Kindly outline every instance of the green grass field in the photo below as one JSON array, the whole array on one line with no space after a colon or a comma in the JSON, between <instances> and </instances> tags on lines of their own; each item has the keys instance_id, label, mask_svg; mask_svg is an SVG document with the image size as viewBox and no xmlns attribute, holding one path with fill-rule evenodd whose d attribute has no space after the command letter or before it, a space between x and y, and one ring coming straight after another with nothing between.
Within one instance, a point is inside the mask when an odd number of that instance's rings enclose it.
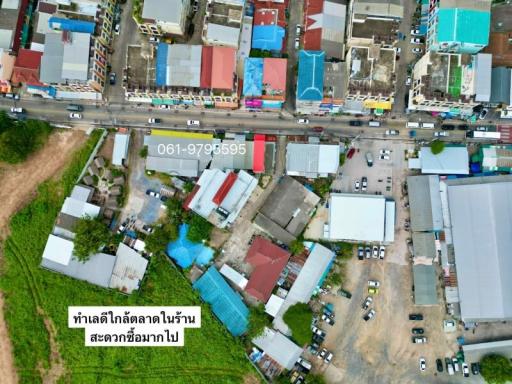
<instances>
[{"instance_id":1,"label":"green grass field","mask_svg":"<svg viewBox=\"0 0 512 384\"><path fill-rule=\"evenodd\" d=\"M40 369L47 369L55 358L51 357L50 336L43 320L48 319L55 325L58 351L66 369L58 382L84 384L123 383L239 383L249 375L257 375L245 357L242 342L233 338L214 317L207 306L202 305L202 329L186 329L185 348L162 347L132 348L104 348L84 347L84 329L68 329L67 324L67 306L76 305L200 305L199 297L192 289L188 281L163 257L152 259L142 288L130 296L103 289L38 268L47 238L65 196L69 194L74 183L99 137L96 131L75 157L59 181L50 181L40 185L37 197L26 207L16 214L11 221L11 234L4 244L4 265L0 286L5 293L6 303L5 313L14 349L15 361L22 383L41 383Z\"/></svg>"}]
</instances>

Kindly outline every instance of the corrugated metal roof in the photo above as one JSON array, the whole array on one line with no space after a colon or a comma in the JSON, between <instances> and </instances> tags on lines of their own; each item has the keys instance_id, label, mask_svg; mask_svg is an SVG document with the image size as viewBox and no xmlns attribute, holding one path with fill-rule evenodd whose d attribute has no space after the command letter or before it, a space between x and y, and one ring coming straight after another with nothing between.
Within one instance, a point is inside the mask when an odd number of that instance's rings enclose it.
<instances>
[{"instance_id":1,"label":"corrugated metal roof","mask_svg":"<svg viewBox=\"0 0 512 384\"><path fill-rule=\"evenodd\" d=\"M439 42L459 42L468 44L487 45L489 40L490 20L490 11L481 11L457 8L442 8L438 10L438 24L437 26L438 34L437 38Z\"/></svg>"},{"instance_id":2,"label":"corrugated metal roof","mask_svg":"<svg viewBox=\"0 0 512 384\"><path fill-rule=\"evenodd\" d=\"M223 264L219 271L224 277L230 281L235 285L241 289L245 289L247 285L248 281L248 279L246 278L240 273L228 265L227 264Z\"/></svg>"},{"instance_id":3,"label":"corrugated metal roof","mask_svg":"<svg viewBox=\"0 0 512 384\"><path fill-rule=\"evenodd\" d=\"M148 156L146 159L146 169L148 170L186 177L197 177L199 174L199 164L198 160L191 159L169 158L162 157Z\"/></svg>"},{"instance_id":4,"label":"corrugated metal roof","mask_svg":"<svg viewBox=\"0 0 512 384\"><path fill-rule=\"evenodd\" d=\"M475 70L476 71L475 78L475 100L481 102L489 102L491 95L491 84L492 62L492 54L480 53L476 55Z\"/></svg>"},{"instance_id":5,"label":"corrugated metal roof","mask_svg":"<svg viewBox=\"0 0 512 384\"><path fill-rule=\"evenodd\" d=\"M66 198L61 210L61 212L68 214L72 216L80 218L86 215L93 218L97 217L99 213L101 208L98 206L88 203L84 201L78 200L71 197Z\"/></svg>"},{"instance_id":6,"label":"corrugated metal roof","mask_svg":"<svg viewBox=\"0 0 512 384\"><path fill-rule=\"evenodd\" d=\"M142 15L142 19L148 19L165 22L166 23L180 24L183 10L183 0L144 0L143 4Z\"/></svg>"},{"instance_id":7,"label":"corrugated metal roof","mask_svg":"<svg viewBox=\"0 0 512 384\"><path fill-rule=\"evenodd\" d=\"M91 35L87 33L68 32L72 41L66 43L62 43L64 46L62 68L62 79L79 80L84 81L88 79L88 73L90 49L91 39Z\"/></svg>"},{"instance_id":8,"label":"corrugated metal roof","mask_svg":"<svg viewBox=\"0 0 512 384\"><path fill-rule=\"evenodd\" d=\"M281 51L285 34L285 29L277 25L253 25L252 48L270 51Z\"/></svg>"},{"instance_id":9,"label":"corrugated metal roof","mask_svg":"<svg viewBox=\"0 0 512 384\"><path fill-rule=\"evenodd\" d=\"M295 176L301 176L311 178L315 178L321 176L325 177L329 174L337 173L339 165L339 145L323 145L315 144L293 143L288 143L286 153L286 170L288 175Z\"/></svg>"},{"instance_id":10,"label":"corrugated metal roof","mask_svg":"<svg viewBox=\"0 0 512 384\"><path fill-rule=\"evenodd\" d=\"M115 137L112 158L112 164L118 166L123 166L123 160L127 159L130 138L129 134L116 133Z\"/></svg>"},{"instance_id":11,"label":"corrugated metal roof","mask_svg":"<svg viewBox=\"0 0 512 384\"><path fill-rule=\"evenodd\" d=\"M62 80L62 66L64 58L64 46L62 42L60 33L46 33L45 38L44 52L41 59L40 76L40 80L45 83L60 83Z\"/></svg>"},{"instance_id":12,"label":"corrugated metal roof","mask_svg":"<svg viewBox=\"0 0 512 384\"><path fill-rule=\"evenodd\" d=\"M209 23L207 27L206 39L208 43L215 44L220 44L232 47L237 47L239 39L240 32L240 28L236 28L218 24Z\"/></svg>"},{"instance_id":13,"label":"corrugated metal roof","mask_svg":"<svg viewBox=\"0 0 512 384\"><path fill-rule=\"evenodd\" d=\"M217 317L226 327L231 334L235 336L239 336L246 332L248 323L249 310L240 297L226 282L214 266L211 266L192 286L199 291L202 299L206 302L210 304L213 312Z\"/></svg>"},{"instance_id":14,"label":"corrugated metal roof","mask_svg":"<svg viewBox=\"0 0 512 384\"><path fill-rule=\"evenodd\" d=\"M413 231L440 231L443 227L443 222L440 193L439 178L437 175L423 176L409 176L407 180L411 217L411 227Z\"/></svg>"},{"instance_id":15,"label":"corrugated metal roof","mask_svg":"<svg viewBox=\"0 0 512 384\"><path fill-rule=\"evenodd\" d=\"M72 241L50 234L47 241L45 248L43 252L43 259L55 263L57 263L64 266L68 265L72 257L74 248L74 244Z\"/></svg>"},{"instance_id":16,"label":"corrugated metal roof","mask_svg":"<svg viewBox=\"0 0 512 384\"><path fill-rule=\"evenodd\" d=\"M419 257L423 258L434 259L437 254L435 246L435 238L434 233L430 232L413 232L412 237L413 244L414 250L414 258Z\"/></svg>"},{"instance_id":17,"label":"corrugated metal roof","mask_svg":"<svg viewBox=\"0 0 512 384\"><path fill-rule=\"evenodd\" d=\"M85 202L88 202L93 193L94 189L93 188L81 185L75 185L71 193L70 197L77 200Z\"/></svg>"},{"instance_id":18,"label":"corrugated metal roof","mask_svg":"<svg viewBox=\"0 0 512 384\"><path fill-rule=\"evenodd\" d=\"M245 58L244 74L243 91L243 95L247 97L262 96L263 72L263 58Z\"/></svg>"},{"instance_id":19,"label":"corrugated metal roof","mask_svg":"<svg viewBox=\"0 0 512 384\"><path fill-rule=\"evenodd\" d=\"M301 50L299 53L299 62L298 64L299 68L297 84L297 99L307 101L321 101L323 98L323 87L324 65L325 53L321 51L305 51Z\"/></svg>"},{"instance_id":20,"label":"corrugated metal roof","mask_svg":"<svg viewBox=\"0 0 512 384\"><path fill-rule=\"evenodd\" d=\"M95 30L95 23L81 20L73 19L69 19L57 17L52 16L48 19L49 27L53 29L65 31L78 32L83 33L94 34Z\"/></svg>"},{"instance_id":21,"label":"corrugated metal roof","mask_svg":"<svg viewBox=\"0 0 512 384\"><path fill-rule=\"evenodd\" d=\"M420 156L422 168L422 173L427 174L431 174L450 175L448 174L462 175L469 174L469 156L467 148L464 146L445 146L444 150L441 153L434 155L429 147L422 147L420 151Z\"/></svg>"},{"instance_id":22,"label":"corrugated metal roof","mask_svg":"<svg viewBox=\"0 0 512 384\"><path fill-rule=\"evenodd\" d=\"M138 289L141 281L143 278L149 261L134 250L123 243L120 243L116 253L116 258L109 285L110 288L118 289L123 292L129 294Z\"/></svg>"},{"instance_id":23,"label":"corrugated metal roof","mask_svg":"<svg viewBox=\"0 0 512 384\"><path fill-rule=\"evenodd\" d=\"M437 278L434 265L413 265L414 294L415 305L438 305L436 282L437 284Z\"/></svg>"},{"instance_id":24,"label":"corrugated metal roof","mask_svg":"<svg viewBox=\"0 0 512 384\"><path fill-rule=\"evenodd\" d=\"M491 77L491 86L490 103L497 104L501 103L508 104L511 99L511 85L512 71L510 68L502 67L492 68Z\"/></svg>"},{"instance_id":25,"label":"corrugated metal roof","mask_svg":"<svg viewBox=\"0 0 512 384\"><path fill-rule=\"evenodd\" d=\"M302 353L302 349L281 333L265 327L263 334L258 337L253 339L252 342L285 369L291 370Z\"/></svg>"},{"instance_id":26,"label":"corrugated metal roof","mask_svg":"<svg viewBox=\"0 0 512 384\"><path fill-rule=\"evenodd\" d=\"M200 87L201 62L202 52L202 45L196 45L174 44L169 46L167 59L166 76L166 85L175 86L196 87Z\"/></svg>"}]
</instances>

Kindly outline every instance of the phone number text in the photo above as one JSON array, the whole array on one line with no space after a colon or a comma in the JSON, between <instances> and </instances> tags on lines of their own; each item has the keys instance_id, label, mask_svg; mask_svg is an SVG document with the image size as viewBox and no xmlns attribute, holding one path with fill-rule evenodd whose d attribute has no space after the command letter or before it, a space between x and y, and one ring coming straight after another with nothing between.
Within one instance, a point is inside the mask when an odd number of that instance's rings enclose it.
<instances>
[{"instance_id":1,"label":"phone number text","mask_svg":"<svg viewBox=\"0 0 512 384\"><path fill-rule=\"evenodd\" d=\"M184 154L193 156L210 155L243 155L247 153L246 143L233 143L209 144L190 143L186 145L174 144L160 144L156 147L159 155L182 155Z\"/></svg>"}]
</instances>

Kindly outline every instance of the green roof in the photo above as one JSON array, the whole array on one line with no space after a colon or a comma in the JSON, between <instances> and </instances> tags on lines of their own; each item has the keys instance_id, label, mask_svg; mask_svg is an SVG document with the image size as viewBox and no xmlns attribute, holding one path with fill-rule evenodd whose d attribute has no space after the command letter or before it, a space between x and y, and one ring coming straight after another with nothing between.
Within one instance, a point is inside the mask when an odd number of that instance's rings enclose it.
<instances>
[{"instance_id":1,"label":"green roof","mask_svg":"<svg viewBox=\"0 0 512 384\"><path fill-rule=\"evenodd\" d=\"M448 41L447 42L453 41L472 44L487 45L489 40L490 20L490 12L453 8L447 9L439 9L438 14L438 42Z\"/></svg>"}]
</instances>

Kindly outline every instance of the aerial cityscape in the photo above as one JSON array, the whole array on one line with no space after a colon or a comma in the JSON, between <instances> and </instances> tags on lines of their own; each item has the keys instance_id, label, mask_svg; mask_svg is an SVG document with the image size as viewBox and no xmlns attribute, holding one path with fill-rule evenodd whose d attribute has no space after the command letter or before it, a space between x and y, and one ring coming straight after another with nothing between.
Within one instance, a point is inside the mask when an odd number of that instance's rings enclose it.
<instances>
[{"instance_id":1,"label":"aerial cityscape","mask_svg":"<svg viewBox=\"0 0 512 384\"><path fill-rule=\"evenodd\" d=\"M293 384L512 383L512 2L508 0L0 0L0 345L0 384L157 384L289 383Z\"/></svg>"}]
</instances>

